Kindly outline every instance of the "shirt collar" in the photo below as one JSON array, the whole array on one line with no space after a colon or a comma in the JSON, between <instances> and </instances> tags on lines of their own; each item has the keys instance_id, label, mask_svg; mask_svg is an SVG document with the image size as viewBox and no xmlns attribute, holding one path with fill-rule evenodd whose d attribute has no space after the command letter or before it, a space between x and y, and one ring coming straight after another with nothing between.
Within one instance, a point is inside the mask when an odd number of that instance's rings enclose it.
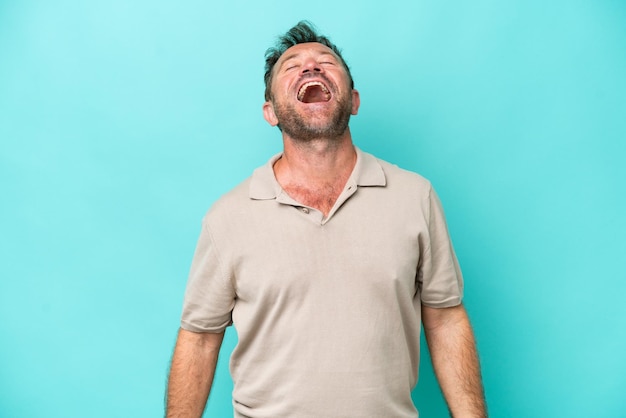
<instances>
[{"instance_id":1,"label":"shirt collar","mask_svg":"<svg viewBox=\"0 0 626 418\"><path fill-rule=\"evenodd\" d=\"M276 199L282 190L274 175L273 168L274 163L283 155L280 153L275 155L264 165L256 169L252 174L249 191L249 198L256 200L267 200ZM354 183L358 186L364 187L379 186L383 187L386 186L386 178L383 170L377 159L373 155L366 153L355 147L357 158L356 163L348 183Z\"/></svg>"}]
</instances>

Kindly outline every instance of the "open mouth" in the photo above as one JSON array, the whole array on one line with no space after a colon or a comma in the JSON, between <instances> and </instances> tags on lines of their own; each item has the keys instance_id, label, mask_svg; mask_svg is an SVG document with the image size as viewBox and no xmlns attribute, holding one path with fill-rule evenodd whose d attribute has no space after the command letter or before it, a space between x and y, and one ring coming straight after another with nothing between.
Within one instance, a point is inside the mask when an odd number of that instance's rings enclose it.
<instances>
[{"instance_id":1,"label":"open mouth","mask_svg":"<svg viewBox=\"0 0 626 418\"><path fill-rule=\"evenodd\" d=\"M331 99L331 94L327 87L321 82L317 81L311 81L302 85L299 90L297 96L298 100L304 103L312 103L327 102Z\"/></svg>"}]
</instances>

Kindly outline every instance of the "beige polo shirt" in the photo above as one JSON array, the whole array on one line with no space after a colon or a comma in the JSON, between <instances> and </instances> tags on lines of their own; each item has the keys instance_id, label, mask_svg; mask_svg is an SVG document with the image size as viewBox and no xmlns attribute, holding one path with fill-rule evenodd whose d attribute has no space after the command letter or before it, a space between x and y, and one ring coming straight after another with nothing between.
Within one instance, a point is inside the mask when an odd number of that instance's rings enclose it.
<instances>
[{"instance_id":1,"label":"beige polo shirt","mask_svg":"<svg viewBox=\"0 0 626 418\"><path fill-rule=\"evenodd\" d=\"M281 188L274 177L272 165L280 156L275 156L248 179L216 202L206 215L192 265L185 298L181 326L185 329L198 332L220 332L233 322L238 334L238 343L232 354L230 368L234 383L233 400L236 417L270 418L391 417L418 417L410 395L417 381L420 346L421 304L433 307L450 307L461 303L463 288L462 276L450 241L441 205L429 182L417 174L403 170L357 149L357 162L341 196L327 218L314 208L304 206L290 198Z\"/></svg>"}]
</instances>

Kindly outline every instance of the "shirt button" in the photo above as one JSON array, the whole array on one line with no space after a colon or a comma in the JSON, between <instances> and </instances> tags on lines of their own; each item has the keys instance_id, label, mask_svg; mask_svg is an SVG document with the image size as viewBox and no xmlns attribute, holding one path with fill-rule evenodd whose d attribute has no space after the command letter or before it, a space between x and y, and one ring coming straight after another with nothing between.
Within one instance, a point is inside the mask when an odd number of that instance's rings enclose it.
<instances>
[{"instance_id":1,"label":"shirt button","mask_svg":"<svg viewBox=\"0 0 626 418\"><path fill-rule=\"evenodd\" d=\"M307 214L309 213L309 209L305 207L300 207L299 209L302 213Z\"/></svg>"}]
</instances>

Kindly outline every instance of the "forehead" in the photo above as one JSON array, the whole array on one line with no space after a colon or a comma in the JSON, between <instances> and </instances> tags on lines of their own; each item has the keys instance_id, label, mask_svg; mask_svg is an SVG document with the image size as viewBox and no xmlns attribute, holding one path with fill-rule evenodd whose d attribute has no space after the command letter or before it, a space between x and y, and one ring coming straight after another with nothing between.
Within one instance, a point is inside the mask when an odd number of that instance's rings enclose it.
<instances>
[{"instance_id":1,"label":"forehead","mask_svg":"<svg viewBox=\"0 0 626 418\"><path fill-rule=\"evenodd\" d=\"M337 59L339 59L337 55L328 47L322 44L314 42L309 43L303 43L295 45L289 48L282 54L277 63L279 64L288 60L304 56L313 56L330 55Z\"/></svg>"}]
</instances>

